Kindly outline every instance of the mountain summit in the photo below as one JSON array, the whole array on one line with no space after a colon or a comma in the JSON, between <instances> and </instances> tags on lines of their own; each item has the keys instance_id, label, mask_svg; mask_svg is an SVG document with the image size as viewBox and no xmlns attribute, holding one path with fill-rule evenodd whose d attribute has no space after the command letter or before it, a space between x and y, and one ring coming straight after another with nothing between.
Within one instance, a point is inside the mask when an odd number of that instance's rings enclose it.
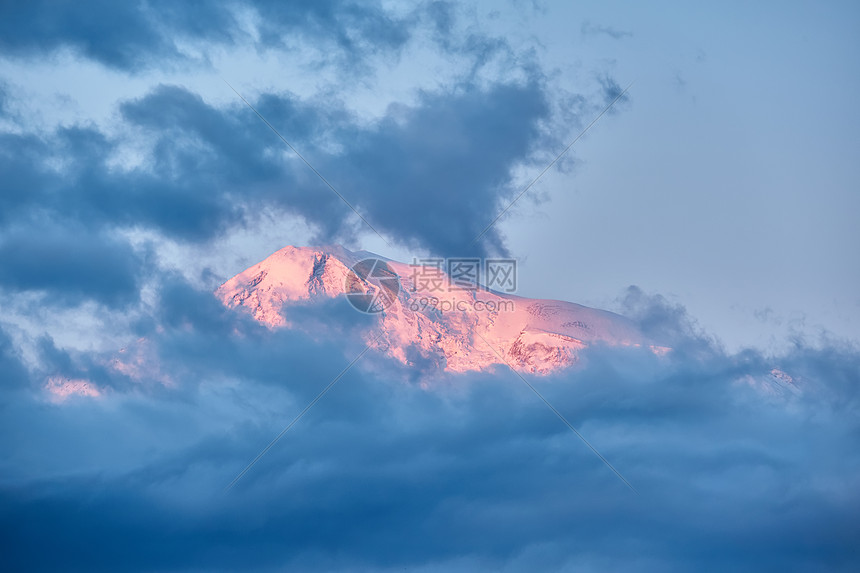
<instances>
[{"instance_id":1,"label":"mountain summit","mask_svg":"<svg viewBox=\"0 0 860 573\"><path fill-rule=\"evenodd\" d=\"M216 290L216 295L227 307L247 310L257 320L273 328L291 327L289 306L337 297L361 297L375 302L361 309L376 314L381 333L373 345L406 365L431 364L455 372L482 370L505 364L522 371L545 374L576 364L580 349L597 344L620 346L648 346L657 354L667 350L650 343L632 321L613 313L563 301L531 299L456 283L442 266L399 263L365 251L353 252L337 245L318 248L288 246L233 277Z\"/></svg>"}]
</instances>

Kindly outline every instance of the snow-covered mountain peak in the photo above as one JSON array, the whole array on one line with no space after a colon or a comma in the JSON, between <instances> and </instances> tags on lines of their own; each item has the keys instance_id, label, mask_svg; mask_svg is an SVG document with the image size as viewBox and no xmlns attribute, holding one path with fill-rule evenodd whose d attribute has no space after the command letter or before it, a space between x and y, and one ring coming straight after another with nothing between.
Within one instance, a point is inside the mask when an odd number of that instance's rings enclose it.
<instances>
[{"instance_id":1,"label":"snow-covered mountain peak","mask_svg":"<svg viewBox=\"0 0 860 573\"><path fill-rule=\"evenodd\" d=\"M258 320L273 328L289 327L290 305L346 295L379 294L379 284L360 272L352 272L351 268L365 259L379 259L386 275L399 278L399 287L390 291L391 299L376 316L382 333L376 343L379 349L406 364L433 362L450 371L484 370L501 364L536 373L547 373L576 364L579 350L594 344L633 346L648 345L657 353L663 350L648 341L632 322L617 314L563 301L530 299L481 289L462 290L439 288L451 279L442 268L432 268L434 281L418 280L420 273L428 271L426 267L389 260L365 251L354 252L337 245L322 247L285 247L225 282L215 294L227 307L247 310Z\"/></svg>"}]
</instances>

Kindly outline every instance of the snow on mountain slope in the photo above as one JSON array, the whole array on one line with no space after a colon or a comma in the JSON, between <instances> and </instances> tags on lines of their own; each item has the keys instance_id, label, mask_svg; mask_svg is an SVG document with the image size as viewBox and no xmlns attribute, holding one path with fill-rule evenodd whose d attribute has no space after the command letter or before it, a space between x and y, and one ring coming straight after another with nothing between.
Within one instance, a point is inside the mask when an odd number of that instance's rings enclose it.
<instances>
[{"instance_id":1,"label":"snow on mountain slope","mask_svg":"<svg viewBox=\"0 0 860 573\"><path fill-rule=\"evenodd\" d=\"M567 302L531 299L484 290L447 290L418 279L427 267L391 261L365 251L353 252L338 246L317 248L288 246L225 282L215 293L225 306L247 310L259 321L274 328L290 327L290 304L341 296L348 292L375 292L379 290L372 282L359 279L349 269L359 261L370 258L383 260L399 278L401 287L394 302L377 315L382 334L374 346L407 365L430 362L448 370L458 372L487 369L505 363L524 371L544 374L576 364L579 350L593 344L633 346L647 345L658 354L666 349L651 345L632 322L619 315Z\"/></svg>"}]
</instances>

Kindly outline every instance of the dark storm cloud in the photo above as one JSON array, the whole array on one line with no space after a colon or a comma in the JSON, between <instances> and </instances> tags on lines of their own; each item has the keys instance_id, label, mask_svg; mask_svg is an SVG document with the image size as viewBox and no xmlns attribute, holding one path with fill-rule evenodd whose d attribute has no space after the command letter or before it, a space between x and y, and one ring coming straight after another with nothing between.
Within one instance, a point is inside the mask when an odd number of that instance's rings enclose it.
<instances>
[{"instance_id":1,"label":"dark storm cloud","mask_svg":"<svg viewBox=\"0 0 860 573\"><path fill-rule=\"evenodd\" d=\"M382 50L396 50L405 43L422 15L418 12L401 19L390 15L379 3L355 2L337 0L292 2L261 1L228 3L203 0L180 3L158 0L146 2L116 2L98 0L87 2L54 2L40 1L4 3L0 7L0 48L5 54L20 57L43 57L63 47L112 68L130 71L166 64L185 63L187 57L178 47L180 41L200 41L215 45L230 45L251 39L240 27L235 14L248 9L259 19L260 50L282 45L286 38L310 40L321 46L329 44L334 48L328 54L355 63L366 54Z\"/></svg>"},{"instance_id":2,"label":"dark storm cloud","mask_svg":"<svg viewBox=\"0 0 860 573\"><path fill-rule=\"evenodd\" d=\"M498 229L492 228L485 237L486 244L470 244L501 209L502 199L510 196L509 170L518 161L525 160L539 137L538 122L548 115L548 107L543 90L537 82L524 85L498 85L486 91L467 86L461 94L425 94L417 107L398 111L397 117L386 118L373 132L355 134L356 145L329 170L343 175L348 185L360 193L361 203L385 231L411 245L428 248L434 253L451 256L505 249Z\"/></svg>"},{"instance_id":3,"label":"dark storm cloud","mask_svg":"<svg viewBox=\"0 0 860 573\"><path fill-rule=\"evenodd\" d=\"M44 55L64 46L68 46L84 55L110 66L126 69L138 67L155 54L177 56L175 49L159 31L153 22L145 16L142 3L114 2L108 0L95 2L6 2L0 8L0 48L6 54L22 56Z\"/></svg>"},{"instance_id":4,"label":"dark storm cloud","mask_svg":"<svg viewBox=\"0 0 860 573\"><path fill-rule=\"evenodd\" d=\"M95 270L101 260L115 268L104 276L105 294L112 284L125 296L129 280L121 281L120 273L129 266L116 264L130 249L102 236L117 228L148 228L169 237L189 241L207 241L241 219L245 211L266 204L285 205L309 218L327 219L336 201L328 192L301 189L280 160L263 158L273 147L280 153L280 142L270 136L248 110L219 111L205 104L200 97L178 88L160 87L144 98L126 103L121 109L133 133L152 133L156 143L144 166L126 171L108 164L119 141L90 126L61 127L51 134L2 133L0 156L1 242L9 257L3 259L3 283L25 289L48 287L49 275L57 278L56 290L81 284L82 277L65 284L61 275L80 262L78 274ZM321 119L314 111L285 110L289 100L277 100L284 104L279 108L264 101L262 107L276 119L310 122ZM26 268L55 260L54 267ZM65 237L67 243L54 250L49 242L62 243ZM100 244L106 247L102 257L96 250ZM296 131L307 134L308 122ZM80 245L68 240L80 236Z\"/></svg>"},{"instance_id":5,"label":"dark storm cloud","mask_svg":"<svg viewBox=\"0 0 860 573\"><path fill-rule=\"evenodd\" d=\"M357 334L359 328L366 328L372 318L357 313L341 298L308 308L297 306L291 308L287 319L302 325L302 331L267 329L243 313L226 309L210 292L195 290L179 277L165 276L161 285L154 321L138 324L136 334L152 342L163 370L194 379L201 373L217 374L218 378L238 378L264 384L281 385L289 382L296 391L319 382L321 355L337 355L352 351L358 353L363 345ZM307 332L324 331L323 325L339 325L341 329L309 340ZM271 352L275 348L291 349L287 352Z\"/></svg>"},{"instance_id":6,"label":"dark storm cloud","mask_svg":"<svg viewBox=\"0 0 860 573\"><path fill-rule=\"evenodd\" d=\"M0 81L0 117L5 117L8 112L8 95L7 91L8 89L4 82Z\"/></svg>"},{"instance_id":7,"label":"dark storm cloud","mask_svg":"<svg viewBox=\"0 0 860 573\"><path fill-rule=\"evenodd\" d=\"M541 136L537 126L548 114L545 92L537 80L524 85L498 84L483 90L467 84L451 93L426 93L415 107L391 109L376 127L357 128L349 115L335 107L300 102L286 95L264 94L255 104L260 113L301 151L381 232L392 235L396 240L443 254L460 254L487 248L469 244L500 209L501 199L509 195L509 170L516 162L525 160ZM349 239L348 222L355 224L356 217L306 167L297 162L273 133L246 109L216 110L181 88L162 87L146 97L123 105L123 115L130 121L159 135L155 159L156 173L176 173L175 178L187 182L190 194L196 189L210 195L217 186L235 186L235 190L222 195L222 213L226 215L240 205L273 204L297 212L319 228L319 240L326 242ZM316 148L328 138L345 146L343 153L332 157ZM504 251L501 237L495 228L485 238L491 250ZM294 161L290 171L265 151L285 152ZM197 181L210 176L212 181Z\"/></svg>"},{"instance_id":8,"label":"dark storm cloud","mask_svg":"<svg viewBox=\"0 0 860 573\"><path fill-rule=\"evenodd\" d=\"M124 102L120 109L130 134L151 137L154 144L143 166L127 170L109 166L114 148L124 142L89 126L62 127L47 135L5 133L0 165L4 222L31 220L36 213L93 229L146 228L180 240L204 241L213 238L251 213L271 205L300 215L317 228L319 241L347 240L358 225L356 216L245 107L214 108L186 89L162 85L140 99ZM467 85L455 93L427 93L413 108L395 109L377 125L362 129L338 106L307 103L285 94L265 94L255 102L260 112L294 143L383 232L404 243L449 255L485 249L469 243L499 210L503 198L511 192L508 181L510 166L525 159L539 138L538 122L547 116L545 93L537 82L522 85L499 84L484 90ZM328 139L344 143L344 153L333 156L319 149ZM498 251L505 249L495 228L486 235L489 248Z\"/></svg>"},{"instance_id":9,"label":"dark storm cloud","mask_svg":"<svg viewBox=\"0 0 860 573\"><path fill-rule=\"evenodd\" d=\"M0 133L0 191L0 223L7 224L28 207L32 207L40 195L51 181L51 177L35 165L44 162L44 147L36 136L23 136L15 134Z\"/></svg>"},{"instance_id":10,"label":"dark storm cloud","mask_svg":"<svg viewBox=\"0 0 860 573\"><path fill-rule=\"evenodd\" d=\"M0 387L4 396L6 391L24 386L28 380L28 374L21 361L20 355L11 338L6 331L3 324L0 324Z\"/></svg>"},{"instance_id":11,"label":"dark storm cloud","mask_svg":"<svg viewBox=\"0 0 860 573\"><path fill-rule=\"evenodd\" d=\"M319 305L291 307L287 319L301 325L301 330L269 330L244 313L228 309L208 291L197 290L176 274L168 272L154 276L156 299L149 312L135 321L127 335L128 344L107 353L73 352L60 347L49 336L39 339L39 364L34 376L60 376L70 379L87 379L102 388L117 392L126 392L133 388L143 392L162 392L164 382L176 379L184 380L183 384L169 392L195 392L198 384L238 378L256 384L279 386L286 384L305 399L321 379L320 366L331 361L321 357L353 352L357 355L363 347L361 332L369 326L372 318L354 311L345 299L339 298ZM117 361L134 366L130 369L117 368ZM272 352L276 348L287 348L290 352Z\"/></svg>"},{"instance_id":12,"label":"dark storm cloud","mask_svg":"<svg viewBox=\"0 0 860 573\"><path fill-rule=\"evenodd\" d=\"M172 234L188 228L200 239L208 239L223 230L224 226L237 221L245 210L255 211L266 206L283 207L322 227L326 238L331 239L351 213L286 147L252 111L240 104L225 110L217 109L205 103L200 96L175 86L161 86L145 97L121 105L123 116L137 128L151 132L157 141L146 173L128 174L133 188L138 177L145 183L145 190L166 189L158 195L148 194L139 198L152 206L154 227ZM265 94L257 103L259 112L313 157L314 145L351 118L338 107L314 106L287 95ZM163 200L173 196L183 197L188 209L173 210L160 208ZM177 216L176 226L159 218L172 212Z\"/></svg>"},{"instance_id":13,"label":"dark storm cloud","mask_svg":"<svg viewBox=\"0 0 860 573\"><path fill-rule=\"evenodd\" d=\"M314 340L297 331L270 331L241 314L219 309L209 296L172 277L162 285L156 312L139 327L156 350L153 361L173 374L173 385L153 390L147 381L125 381L105 367L100 385L113 390L100 400L79 398L46 408L37 397L12 404L1 421L11 478L0 482L0 525L8 542L6 562L36 570L276 570L284 568L327 570L593 570L673 571L852 570L860 559L853 537L860 516L857 407L858 349L847 344L798 345L788 356L768 357L752 351L730 356L696 337L682 344L690 322L683 309L634 292L640 321L672 332L680 347L662 359L643 349L593 349L585 355L586 368L533 382L640 491L634 494L506 369L479 375L425 374L430 390L409 381L411 373L379 354L369 353L226 495L221 490L362 348L363 316L335 305L289 310L300 325L312 317L343 330L335 334L314 328ZM49 359L75 376L86 376L109 357L75 352ZM794 376L785 388L767 378L775 366ZM11 441L8 427L29 439Z\"/></svg>"},{"instance_id":14,"label":"dark storm cloud","mask_svg":"<svg viewBox=\"0 0 860 573\"><path fill-rule=\"evenodd\" d=\"M92 232L82 226L74 225L64 226L54 221L46 222L12 230L0 235L0 288L15 291L31 291L47 293L45 304L76 304L85 299L92 299L110 306L122 305L137 300L141 270L141 260L125 242Z\"/></svg>"}]
</instances>

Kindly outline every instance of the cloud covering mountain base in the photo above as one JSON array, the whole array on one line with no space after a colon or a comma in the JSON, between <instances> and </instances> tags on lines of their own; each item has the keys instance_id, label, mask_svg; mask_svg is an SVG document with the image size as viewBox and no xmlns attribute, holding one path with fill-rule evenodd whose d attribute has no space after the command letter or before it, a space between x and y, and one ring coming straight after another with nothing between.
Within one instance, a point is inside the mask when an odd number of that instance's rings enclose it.
<instances>
[{"instance_id":1,"label":"cloud covering mountain base","mask_svg":"<svg viewBox=\"0 0 860 573\"><path fill-rule=\"evenodd\" d=\"M676 334L676 352L661 358L645 349L594 347L584 351L585 368L530 381L639 491L632 492L504 366L487 373L454 374L435 371L424 376L379 353L369 352L229 491L224 488L364 347L359 335L373 325L339 298L304 310L334 328L334 334L312 340L297 331L270 330L178 280L161 290L160 312L141 322L139 334L149 339L147 362L159 369L125 373L111 367L111 355L64 351L43 340L41 370L23 366L11 343L3 343L0 361L17 382L5 385L2 393L3 477L0 498L5 560L18 570L260 570L305 569L338 571L601 570L664 571L852 570L860 558L853 537L860 517L857 382L860 360L856 347L834 343L797 346L788 357L765 357L753 351L728 356L706 338L693 334L683 310L634 292L640 315ZM88 379L102 390L100 397L72 395L60 403L47 401L43 384L47 374ZM791 380L771 375L777 365Z\"/></svg>"}]
</instances>

